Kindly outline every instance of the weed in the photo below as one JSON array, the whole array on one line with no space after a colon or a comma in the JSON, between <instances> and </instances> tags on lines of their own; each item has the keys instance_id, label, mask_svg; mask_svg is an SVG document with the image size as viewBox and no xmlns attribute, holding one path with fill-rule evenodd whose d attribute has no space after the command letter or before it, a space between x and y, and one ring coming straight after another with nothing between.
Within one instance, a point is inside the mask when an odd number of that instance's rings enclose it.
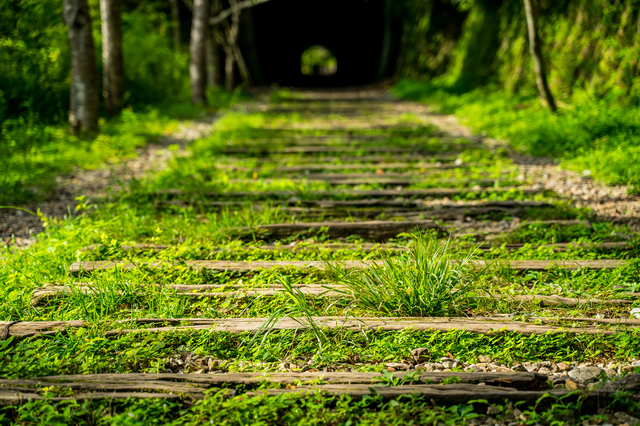
<instances>
[{"instance_id":1,"label":"weed","mask_svg":"<svg viewBox=\"0 0 640 426\"><path fill-rule=\"evenodd\" d=\"M451 250L450 241L442 244L435 239L427 237L423 234L418 233L411 235L415 242L408 253L402 253L396 258L382 251L382 265L376 265L363 269L345 270L327 262L331 277L344 286L346 290L337 290L353 298L355 304L383 312L390 315L407 316L433 316L459 313L470 305L468 293L473 290L473 276L468 267L474 253L469 253L461 259L456 259Z\"/></svg>"}]
</instances>

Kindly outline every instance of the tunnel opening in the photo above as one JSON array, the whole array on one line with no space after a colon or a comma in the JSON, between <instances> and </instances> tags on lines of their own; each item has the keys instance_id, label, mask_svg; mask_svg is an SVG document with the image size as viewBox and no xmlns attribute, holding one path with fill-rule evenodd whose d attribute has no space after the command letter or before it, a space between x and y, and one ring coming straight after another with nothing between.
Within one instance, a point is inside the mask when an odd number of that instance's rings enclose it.
<instances>
[{"instance_id":1,"label":"tunnel opening","mask_svg":"<svg viewBox=\"0 0 640 426\"><path fill-rule=\"evenodd\" d=\"M325 86L328 84L334 84L331 80L335 79L338 69L338 61L335 55L330 50L323 46L318 45L314 45L305 50L300 57L300 71L302 75L301 80L306 82L305 86Z\"/></svg>"},{"instance_id":2,"label":"tunnel opening","mask_svg":"<svg viewBox=\"0 0 640 426\"><path fill-rule=\"evenodd\" d=\"M301 74L309 76L328 76L335 75L337 71L337 59L333 53L324 46L316 45L310 47L303 52L301 56Z\"/></svg>"},{"instance_id":3,"label":"tunnel opening","mask_svg":"<svg viewBox=\"0 0 640 426\"><path fill-rule=\"evenodd\" d=\"M308 87L332 87L362 85L373 83L393 73L402 27L392 12L392 0L272 0L251 8L250 31L253 39L251 49L252 59L247 61L252 68L252 74L259 76L256 80L265 85ZM309 49L316 46L321 47L335 58L335 65L318 67L327 73L304 73L303 55L310 55ZM321 51L316 49L315 54Z\"/></svg>"}]
</instances>

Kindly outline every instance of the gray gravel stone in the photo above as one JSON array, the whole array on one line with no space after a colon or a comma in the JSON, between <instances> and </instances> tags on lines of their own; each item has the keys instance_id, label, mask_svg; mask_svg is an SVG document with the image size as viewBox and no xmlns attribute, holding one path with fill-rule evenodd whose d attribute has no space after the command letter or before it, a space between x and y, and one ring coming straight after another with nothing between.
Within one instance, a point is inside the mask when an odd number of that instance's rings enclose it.
<instances>
[{"instance_id":1,"label":"gray gravel stone","mask_svg":"<svg viewBox=\"0 0 640 426\"><path fill-rule=\"evenodd\" d=\"M569 377L583 384L587 384L595 382L599 380L599 376L603 370L601 368L594 366L587 367L577 368L568 373Z\"/></svg>"}]
</instances>

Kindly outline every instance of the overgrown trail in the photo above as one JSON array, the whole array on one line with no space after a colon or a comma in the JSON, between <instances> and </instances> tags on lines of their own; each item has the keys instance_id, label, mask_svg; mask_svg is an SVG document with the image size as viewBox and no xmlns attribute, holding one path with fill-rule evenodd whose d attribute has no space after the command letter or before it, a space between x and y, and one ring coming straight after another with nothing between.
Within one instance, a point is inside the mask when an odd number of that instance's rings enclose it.
<instances>
[{"instance_id":1,"label":"overgrown trail","mask_svg":"<svg viewBox=\"0 0 640 426\"><path fill-rule=\"evenodd\" d=\"M640 365L640 291L637 234L617 217L608 222L537 180L553 180L513 161L504 147L493 145L413 103L400 102L380 91L273 92L270 102L254 102L216 122L212 136L193 142L188 155L175 158L169 167L117 196L117 202L100 206L91 214L62 221L25 253L8 253L0 275L6 284L0 326L1 373L0 404L29 407L29 413L78 401L94 412L109 406L109 416L132 415L169 421L229 423L248 421L259 414L270 425L316 418L340 424L374 414L383 420L392 411L399 421L499 424L565 416L569 422L599 412L618 424L637 414L639 375L632 374ZM24 419L24 407L8 411L9 418ZM163 398L161 405L142 401ZM632 391L622 398L618 390Z\"/></svg>"}]
</instances>

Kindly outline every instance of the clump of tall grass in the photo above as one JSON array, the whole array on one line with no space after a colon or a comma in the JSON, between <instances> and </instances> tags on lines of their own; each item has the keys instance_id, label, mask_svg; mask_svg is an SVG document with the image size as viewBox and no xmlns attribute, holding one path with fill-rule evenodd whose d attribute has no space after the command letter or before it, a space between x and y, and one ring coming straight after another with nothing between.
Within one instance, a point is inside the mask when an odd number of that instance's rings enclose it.
<instances>
[{"instance_id":1,"label":"clump of tall grass","mask_svg":"<svg viewBox=\"0 0 640 426\"><path fill-rule=\"evenodd\" d=\"M457 314L468 306L475 275L471 271L469 263L473 256L473 252L461 258L455 256L449 242L441 243L436 239L422 234L412 234L414 243L409 251L397 256L393 256L384 252L381 263L362 269L344 269L328 263L328 269L332 278L345 288L340 291L354 299L354 303L363 308L377 310L389 315L406 316L435 316Z\"/></svg>"}]
</instances>

